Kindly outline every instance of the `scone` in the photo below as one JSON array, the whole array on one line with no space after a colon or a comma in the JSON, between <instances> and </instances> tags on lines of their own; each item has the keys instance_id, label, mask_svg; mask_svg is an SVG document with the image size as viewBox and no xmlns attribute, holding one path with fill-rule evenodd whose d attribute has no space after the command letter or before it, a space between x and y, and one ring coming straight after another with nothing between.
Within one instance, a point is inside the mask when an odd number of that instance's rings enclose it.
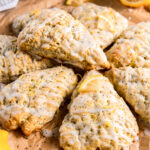
<instances>
[{"instance_id":1,"label":"scone","mask_svg":"<svg viewBox=\"0 0 150 150\"><path fill-rule=\"evenodd\" d=\"M22 15L17 17L18 18L15 18L12 24L12 28L13 32L17 35L20 33L18 32L21 32L28 23L33 20L39 17L43 17L41 16L45 15L43 16L47 15L48 16L50 11L48 10L50 9L44 9L40 10L37 10L29 12L26 13Z\"/></svg>"},{"instance_id":2,"label":"scone","mask_svg":"<svg viewBox=\"0 0 150 150\"><path fill-rule=\"evenodd\" d=\"M84 3L84 4L73 9L72 14L75 18L81 21L88 29L98 43L101 48L103 49L110 45L128 26L128 20L120 14L111 8L99 6L95 4L91 3Z\"/></svg>"},{"instance_id":3,"label":"scone","mask_svg":"<svg viewBox=\"0 0 150 150\"><path fill-rule=\"evenodd\" d=\"M150 68L150 21L148 22L144 22L131 26L123 33L110 50L106 52L107 57L110 62L112 67L117 67L115 68L123 67L127 66L136 67Z\"/></svg>"},{"instance_id":4,"label":"scone","mask_svg":"<svg viewBox=\"0 0 150 150\"><path fill-rule=\"evenodd\" d=\"M7 83L11 81L16 79L19 75L29 72L46 68L51 67L52 67L52 63L50 60L46 59L44 59L38 60L23 52L17 49L17 43L16 45L17 39L17 38L13 36L1 35L0 36L0 82L3 83Z\"/></svg>"},{"instance_id":5,"label":"scone","mask_svg":"<svg viewBox=\"0 0 150 150\"><path fill-rule=\"evenodd\" d=\"M129 146L132 142L137 136L138 131L138 127L136 121L136 120L122 98L117 94L112 85L107 78L100 74L99 72L92 70L85 75L75 90L73 94L71 103L69 106L69 112L66 116L60 128L60 146L65 150L95 150L99 149L104 150L104 149L111 150L120 150Z\"/></svg>"},{"instance_id":6,"label":"scone","mask_svg":"<svg viewBox=\"0 0 150 150\"><path fill-rule=\"evenodd\" d=\"M6 85L0 92L0 122L3 126L5 128L12 130L14 130L20 127L25 135L28 135L35 131L36 131L43 127L43 125L53 119L55 113L59 108L60 104L64 101L64 98L70 94L73 90L77 82L77 77L72 70L62 66L59 67L57 67L39 71L37 71L25 74L21 76L16 80L10 84Z\"/></svg>"},{"instance_id":7,"label":"scone","mask_svg":"<svg viewBox=\"0 0 150 150\"><path fill-rule=\"evenodd\" d=\"M39 17L36 19L27 24L18 37L18 47L22 50L28 52L32 54L38 55L42 57L50 58L58 61L64 64L66 63L75 66L79 67L79 68L88 70L93 69L102 69L109 68L109 64L106 57L104 53L87 29L79 22L81 21L76 20L69 14L63 10L56 8L51 8L49 11L49 17L47 17L47 13L45 16Z\"/></svg>"},{"instance_id":8,"label":"scone","mask_svg":"<svg viewBox=\"0 0 150 150\"><path fill-rule=\"evenodd\" d=\"M122 68L114 68L106 73L106 74L112 82L113 83L115 88L121 96L123 96L126 101L134 108L135 112L141 116L144 120L150 124L150 84L150 69L148 68L138 68L124 67Z\"/></svg>"}]
</instances>

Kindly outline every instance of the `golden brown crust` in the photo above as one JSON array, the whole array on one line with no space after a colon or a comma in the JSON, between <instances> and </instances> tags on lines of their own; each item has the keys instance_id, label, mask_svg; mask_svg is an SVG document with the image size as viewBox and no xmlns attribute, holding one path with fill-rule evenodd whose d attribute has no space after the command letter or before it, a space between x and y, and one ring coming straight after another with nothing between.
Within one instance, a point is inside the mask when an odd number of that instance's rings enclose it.
<instances>
[{"instance_id":1,"label":"golden brown crust","mask_svg":"<svg viewBox=\"0 0 150 150\"><path fill-rule=\"evenodd\" d=\"M73 94L71 103L69 105L69 112L66 116L60 128L60 146L66 150L96 150L97 148L101 149L118 150L128 147L137 136L138 130L138 126L134 117L128 107L120 96L117 94L112 85L107 78L103 76L98 72L94 71L91 71L86 74L78 85ZM79 90L84 81L88 79L93 76L97 76L98 80L101 82L99 88L98 92L93 92L93 88L91 88L91 91L85 92L80 92Z\"/></svg>"},{"instance_id":2,"label":"golden brown crust","mask_svg":"<svg viewBox=\"0 0 150 150\"><path fill-rule=\"evenodd\" d=\"M47 18L47 14L34 20L27 25L19 35L18 40L18 46L21 50L25 51L41 56L49 58L56 60L58 60L63 63L67 63L81 68L82 69L90 70L91 69L102 69L109 68L109 64L104 53L95 41L94 39L89 32L79 21L74 19L71 15L64 11L60 9L56 8L53 8L49 10L49 14Z\"/></svg>"},{"instance_id":3,"label":"golden brown crust","mask_svg":"<svg viewBox=\"0 0 150 150\"><path fill-rule=\"evenodd\" d=\"M95 4L91 3L84 3L84 4L74 8L72 12L72 15L77 19L81 21L87 28L93 36L98 43L101 48L103 49L110 45L127 27L128 25L128 20L120 14L111 8L99 6Z\"/></svg>"},{"instance_id":4,"label":"golden brown crust","mask_svg":"<svg viewBox=\"0 0 150 150\"><path fill-rule=\"evenodd\" d=\"M18 18L15 18L13 22L12 27L13 32L17 35L20 33L18 32L21 32L27 24L33 20L34 20L39 17L42 17L42 15L48 15L49 13L49 9L44 9L40 10L37 10L29 12L17 17Z\"/></svg>"},{"instance_id":5,"label":"golden brown crust","mask_svg":"<svg viewBox=\"0 0 150 150\"><path fill-rule=\"evenodd\" d=\"M42 59L38 60L25 53L17 49L17 43L16 45L17 39L17 38L13 36L1 35L0 36L0 82L5 83L7 83L16 79L19 75L33 71L47 68L53 66L52 61L51 61L47 59Z\"/></svg>"},{"instance_id":6,"label":"golden brown crust","mask_svg":"<svg viewBox=\"0 0 150 150\"><path fill-rule=\"evenodd\" d=\"M123 96L126 101L132 106L136 113L140 115L144 120L150 124L150 99L149 94L150 96L150 89L149 91L150 85L150 69L148 68L138 68L125 67L121 68L114 68L106 73L106 74L112 82L114 84L115 88L121 96Z\"/></svg>"},{"instance_id":7,"label":"golden brown crust","mask_svg":"<svg viewBox=\"0 0 150 150\"><path fill-rule=\"evenodd\" d=\"M107 57L112 67L118 67L116 68L128 66L135 67L137 67L150 68L150 29L150 21L147 22L142 22L138 24L131 26L125 31L115 43L110 50L106 52Z\"/></svg>"},{"instance_id":8,"label":"golden brown crust","mask_svg":"<svg viewBox=\"0 0 150 150\"><path fill-rule=\"evenodd\" d=\"M62 66L44 70L32 72L21 76L15 81L10 84L6 85L0 92L0 122L4 127L8 129L13 130L17 129L20 126L24 134L28 135L35 131L36 131L42 128L44 124L48 122L53 119L55 113L61 104L64 100L64 98L70 94L74 88L77 82L77 77L74 73L73 70Z\"/></svg>"}]
</instances>

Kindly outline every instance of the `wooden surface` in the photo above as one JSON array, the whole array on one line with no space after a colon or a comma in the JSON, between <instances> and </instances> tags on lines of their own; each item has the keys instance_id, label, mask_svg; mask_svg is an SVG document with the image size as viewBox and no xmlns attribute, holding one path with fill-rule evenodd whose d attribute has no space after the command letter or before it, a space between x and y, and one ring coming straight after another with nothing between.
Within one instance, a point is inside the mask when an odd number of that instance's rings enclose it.
<instances>
[{"instance_id":1,"label":"wooden surface","mask_svg":"<svg viewBox=\"0 0 150 150\"><path fill-rule=\"evenodd\" d=\"M12 9L6 11L0 12L0 34L12 34L10 30L8 29L10 29L10 25L13 19L18 16L26 12L31 11L38 9L47 8L62 4L63 2L63 0L20 0L19 3L16 8L12 8Z\"/></svg>"},{"instance_id":2,"label":"wooden surface","mask_svg":"<svg viewBox=\"0 0 150 150\"><path fill-rule=\"evenodd\" d=\"M67 8L63 6L64 0L20 0L18 6L15 8L2 12L0 12L0 34L12 34L10 26L11 26L12 21L15 17L20 15L26 12L36 10L36 9L47 8L55 6L60 7L67 9L69 9L69 7L67 7ZM41 136L40 132L38 132L32 135L27 138L23 136L20 132L21 131L18 131L14 132L10 132L9 137L9 143L11 146L12 150L25 150L23 149L30 150L57 150L59 149L58 138L54 138L54 137L50 138L46 138ZM129 19L130 23L131 24L138 23L138 22L150 20L150 13L143 8L132 9L124 6L117 0L93 0L93 2L100 5L112 7L121 13ZM130 146L130 150L139 150L137 149L144 150L150 150L150 137L145 135L142 131L144 129L141 129L139 143L135 143ZM46 128L55 128L60 126L62 119L62 114L66 114L66 108L63 108L59 116L59 119L55 119L46 126Z\"/></svg>"},{"instance_id":3,"label":"wooden surface","mask_svg":"<svg viewBox=\"0 0 150 150\"><path fill-rule=\"evenodd\" d=\"M20 0L19 3L16 8L11 9L3 12L0 12L0 34L12 34L10 28L10 24L11 26L12 21L15 17L20 15L26 12L31 11L38 9L47 8L52 7L58 5L56 6L61 6L61 4L63 4L65 0ZM116 10L120 12L129 19L131 19L131 23L137 23L137 22L150 20L150 13L145 10L146 9L141 8L135 9L132 11L133 10L124 6L117 0L90 0L93 2L100 5L112 7L116 9Z\"/></svg>"}]
</instances>

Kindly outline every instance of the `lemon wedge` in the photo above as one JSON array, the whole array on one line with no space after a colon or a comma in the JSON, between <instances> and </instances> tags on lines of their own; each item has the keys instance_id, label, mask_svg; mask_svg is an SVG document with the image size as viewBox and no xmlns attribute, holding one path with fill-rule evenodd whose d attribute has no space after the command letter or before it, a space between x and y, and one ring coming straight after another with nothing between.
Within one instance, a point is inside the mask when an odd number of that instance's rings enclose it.
<instances>
[{"instance_id":1,"label":"lemon wedge","mask_svg":"<svg viewBox=\"0 0 150 150\"><path fill-rule=\"evenodd\" d=\"M9 145L8 144L8 132L4 130L0 130L0 150L11 150Z\"/></svg>"},{"instance_id":2,"label":"lemon wedge","mask_svg":"<svg viewBox=\"0 0 150 150\"><path fill-rule=\"evenodd\" d=\"M110 30L111 32L115 32L115 28L113 22L109 19L102 15L99 15L98 18L99 19L97 27L98 29L102 30L107 29L105 30Z\"/></svg>"},{"instance_id":3,"label":"lemon wedge","mask_svg":"<svg viewBox=\"0 0 150 150\"><path fill-rule=\"evenodd\" d=\"M139 7L144 5L145 1L146 0L120 0L122 4L130 7Z\"/></svg>"},{"instance_id":4,"label":"lemon wedge","mask_svg":"<svg viewBox=\"0 0 150 150\"><path fill-rule=\"evenodd\" d=\"M150 0L145 0L145 1L144 5L147 10L150 10Z\"/></svg>"},{"instance_id":5,"label":"lemon wedge","mask_svg":"<svg viewBox=\"0 0 150 150\"><path fill-rule=\"evenodd\" d=\"M81 85L79 86L78 91L78 92L82 93L80 92L86 92L84 93L89 92L98 92L100 90L101 86L101 76L103 75L93 75L87 78L87 79L83 81Z\"/></svg>"},{"instance_id":6,"label":"lemon wedge","mask_svg":"<svg viewBox=\"0 0 150 150\"><path fill-rule=\"evenodd\" d=\"M67 0L66 3L66 5L77 6L78 6L84 3L85 2L87 2L87 0Z\"/></svg>"}]
</instances>

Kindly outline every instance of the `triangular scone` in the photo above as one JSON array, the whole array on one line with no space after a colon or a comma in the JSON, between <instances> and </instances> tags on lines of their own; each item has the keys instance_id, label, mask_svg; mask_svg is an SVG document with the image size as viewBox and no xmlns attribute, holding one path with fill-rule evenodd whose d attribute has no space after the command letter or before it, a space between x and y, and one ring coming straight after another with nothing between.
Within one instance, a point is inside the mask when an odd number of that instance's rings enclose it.
<instances>
[{"instance_id":1,"label":"triangular scone","mask_svg":"<svg viewBox=\"0 0 150 150\"><path fill-rule=\"evenodd\" d=\"M48 68L53 66L52 61L51 61L48 59L41 59L39 60L32 57L24 52L21 51L17 49L17 38L13 36L1 35L0 36L0 82L3 83L7 83L16 79L19 75L33 71L43 69Z\"/></svg>"},{"instance_id":2,"label":"triangular scone","mask_svg":"<svg viewBox=\"0 0 150 150\"><path fill-rule=\"evenodd\" d=\"M150 68L150 21L148 22L143 22L129 27L120 37L115 43L110 50L106 52L107 57L112 67L118 67L116 68L128 66L137 67Z\"/></svg>"},{"instance_id":3,"label":"triangular scone","mask_svg":"<svg viewBox=\"0 0 150 150\"><path fill-rule=\"evenodd\" d=\"M17 35L20 33L18 32L21 32L28 23L33 20L39 17L41 17L47 15L48 18L49 13L49 9L43 9L41 10L37 10L29 12L26 13L22 15L17 17L18 18L15 18L13 22L12 27L13 32Z\"/></svg>"},{"instance_id":4,"label":"triangular scone","mask_svg":"<svg viewBox=\"0 0 150 150\"><path fill-rule=\"evenodd\" d=\"M12 130L14 130L20 127L24 133L24 134L28 135L37 130L41 129L46 123L52 120L56 112L63 101L64 101L65 97L71 94L74 88L77 83L77 77L72 70L62 66L63 67L57 67L39 71L32 72L21 76L16 80L10 84L6 85L0 92L0 122L3 126L5 128Z\"/></svg>"},{"instance_id":5,"label":"triangular scone","mask_svg":"<svg viewBox=\"0 0 150 150\"><path fill-rule=\"evenodd\" d=\"M100 69L109 68L109 64L105 55L101 48L100 48L96 42L93 37L80 21L76 20L69 14L63 10L56 8L52 8L50 9L49 10L49 15L47 18L47 13L45 16L43 15L34 20L27 24L27 26L20 33L18 37L18 46L21 50L26 51L32 54L34 54L59 61L59 62L64 63L70 64L81 68L89 70L90 69Z\"/></svg>"},{"instance_id":6,"label":"triangular scone","mask_svg":"<svg viewBox=\"0 0 150 150\"><path fill-rule=\"evenodd\" d=\"M138 127L135 118L122 98L117 94L109 80L98 72L92 70L86 74L78 85L73 94L71 102L69 106L69 112L66 116L60 128L60 146L65 150L91 150L102 149L120 150L129 146L132 142L137 136L138 131Z\"/></svg>"},{"instance_id":7,"label":"triangular scone","mask_svg":"<svg viewBox=\"0 0 150 150\"><path fill-rule=\"evenodd\" d=\"M146 68L138 68L125 67L121 68L114 68L106 73L106 76L111 80L114 85L115 88L121 96L123 96L126 101L134 108L135 112L139 114L142 118L150 124L150 69Z\"/></svg>"},{"instance_id":8,"label":"triangular scone","mask_svg":"<svg viewBox=\"0 0 150 150\"><path fill-rule=\"evenodd\" d=\"M120 14L114 10L112 8L99 6L91 3L84 3L84 4L80 6L73 9L72 14L75 18L81 21L88 29L98 43L101 48L103 49L110 45L128 26L128 20Z\"/></svg>"}]
</instances>

